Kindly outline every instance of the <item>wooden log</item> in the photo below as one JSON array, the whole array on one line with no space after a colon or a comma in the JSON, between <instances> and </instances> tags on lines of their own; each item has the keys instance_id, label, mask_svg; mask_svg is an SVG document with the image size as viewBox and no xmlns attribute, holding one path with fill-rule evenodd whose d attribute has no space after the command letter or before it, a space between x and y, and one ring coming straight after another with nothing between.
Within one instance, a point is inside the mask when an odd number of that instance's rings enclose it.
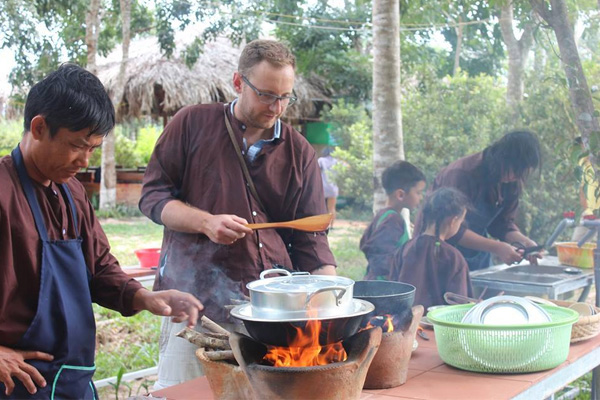
<instances>
[{"instance_id":1,"label":"wooden log","mask_svg":"<svg viewBox=\"0 0 600 400\"><path fill-rule=\"evenodd\" d=\"M202 334L208 337L219 339L227 340L229 339L229 335L218 333L217 333L206 331L207 332L202 332Z\"/></svg>"},{"instance_id":2,"label":"wooden log","mask_svg":"<svg viewBox=\"0 0 600 400\"><path fill-rule=\"evenodd\" d=\"M234 360L236 360L234 356L233 351L229 350L225 350L223 351L205 351L204 355L205 353L206 358L212 361Z\"/></svg>"},{"instance_id":3,"label":"wooden log","mask_svg":"<svg viewBox=\"0 0 600 400\"><path fill-rule=\"evenodd\" d=\"M199 347L206 347L216 349L226 350L231 349L228 340L220 339L209 337L203 334L187 327L175 335L181 337L187 340L191 343L196 345Z\"/></svg>"},{"instance_id":4,"label":"wooden log","mask_svg":"<svg viewBox=\"0 0 600 400\"><path fill-rule=\"evenodd\" d=\"M216 323L205 316L202 316L201 319L201 326L213 332L218 333L224 334L228 336L231 333Z\"/></svg>"},{"instance_id":5,"label":"wooden log","mask_svg":"<svg viewBox=\"0 0 600 400\"><path fill-rule=\"evenodd\" d=\"M250 301L243 299L235 299L231 298L230 301L232 305L239 305L248 303Z\"/></svg>"}]
</instances>

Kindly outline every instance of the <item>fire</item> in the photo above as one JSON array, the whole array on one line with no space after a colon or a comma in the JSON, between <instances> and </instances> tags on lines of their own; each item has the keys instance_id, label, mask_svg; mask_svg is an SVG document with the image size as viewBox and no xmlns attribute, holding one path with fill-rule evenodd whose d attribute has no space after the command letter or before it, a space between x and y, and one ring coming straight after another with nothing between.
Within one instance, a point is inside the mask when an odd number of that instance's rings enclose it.
<instances>
[{"instance_id":1,"label":"fire","mask_svg":"<svg viewBox=\"0 0 600 400\"><path fill-rule=\"evenodd\" d=\"M394 332L394 315L386 314L382 316L375 316L369 320L369 322L365 328L365 329L369 329L377 327L381 327L384 332Z\"/></svg>"},{"instance_id":2,"label":"fire","mask_svg":"<svg viewBox=\"0 0 600 400\"><path fill-rule=\"evenodd\" d=\"M340 341L329 345L323 346L319 345L319 335L322 325L320 320L309 320L304 329L299 327L293 327L296 331L295 337L290 340L290 347L267 346L269 350L263 359L271 365L277 367L307 367L312 366L325 365L336 362L341 362L347 360L347 354Z\"/></svg>"}]
</instances>

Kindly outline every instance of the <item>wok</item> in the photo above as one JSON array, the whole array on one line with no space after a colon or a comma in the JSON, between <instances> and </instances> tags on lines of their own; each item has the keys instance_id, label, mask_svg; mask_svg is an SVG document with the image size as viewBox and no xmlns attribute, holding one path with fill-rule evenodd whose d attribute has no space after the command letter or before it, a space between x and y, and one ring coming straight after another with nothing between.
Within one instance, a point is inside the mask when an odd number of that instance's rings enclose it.
<instances>
[{"instance_id":1,"label":"wok","mask_svg":"<svg viewBox=\"0 0 600 400\"><path fill-rule=\"evenodd\" d=\"M354 308L350 314L341 312L339 316L321 318L308 316L303 312L301 316L296 312L290 312L290 318L277 319L281 317L270 319L254 312L251 304L240 305L231 310L231 315L236 318L242 320L250 336L257 341L267 345L288 347L290 340L297 336L298 329L306 332L307 323L312 320L319 320L321 324L319 332L319 344L323 346L344 340L352 336L359 330L363 316L373 310L374 306L367 301L353 300Z\"/></svg>"},{"instance_id":2,"label":"wok","mask_svg":"<svg viewBox=\"0 0 600 400\"><path fill-rule=\"evenodd\" d=\"M362 325L365 326L373 316L380 315L390 314L398 317L401 322L400 326L404 326L412 317L411 309L414 301L416 287L406 283L390 281L366 281L359 281L355 282L353 296L354 298L368 301L375 306L375 310L364 316Z\"/></svg>"}]
</instances>

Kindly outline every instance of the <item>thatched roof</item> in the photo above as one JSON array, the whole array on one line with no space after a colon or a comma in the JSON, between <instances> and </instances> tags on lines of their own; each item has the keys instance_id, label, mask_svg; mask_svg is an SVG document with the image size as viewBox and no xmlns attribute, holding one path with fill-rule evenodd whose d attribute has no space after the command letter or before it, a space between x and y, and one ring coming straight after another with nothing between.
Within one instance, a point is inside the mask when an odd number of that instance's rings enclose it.
<instances>
[{"instance_id":1,"label":"thatched roof","mask_svg":"<svg viewBox=\"0 0 600 400\"><path fill-rule=\"evenodd\" d=\"M156 37L131 41L130 58L127 68L125 80L125 89L121 105L117 110L117 116L119 120L135 118L145 115L150 115L155 118L170 116L186 105L216 102L228 102L237 96L232 85L233 74L236 70L241 49L233 47L227 39L219 39L206 45L196 64L190 69L185 65L180 53L184 45L178 44L176 52L170 60L161 55ZM316 119L323 103L329 103L329 93L322 80L317 77L305 78L298 76L296 80L295 91L299 99L297 103L288 108L284 117L288 120ZM119 47L106 58L98 60L98 75L110 94L114 93L121 60L121 49Z\"/></svg>"}]
</instances>

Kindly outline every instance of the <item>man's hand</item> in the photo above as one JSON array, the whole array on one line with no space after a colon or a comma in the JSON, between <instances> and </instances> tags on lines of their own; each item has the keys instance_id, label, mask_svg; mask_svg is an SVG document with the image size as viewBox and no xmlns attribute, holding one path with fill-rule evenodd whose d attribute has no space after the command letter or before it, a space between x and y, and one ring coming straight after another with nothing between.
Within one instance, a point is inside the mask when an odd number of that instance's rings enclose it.
<instances>
[{"instance_id":1,"label":"man's hand","mask_svg":"<svg viewBox=\"0 0 600 400\"><path fill-rule=\"evenodd\" d=\"M9 396L13 392L15 385L13 376L21 381L30 394L35 394L37 391L37 386L42 387L46 387L46 381L37 369L24 361L30 359L48 361L52 361L54 357L50 354L37 351L29 351L17 350L6 347L0 346L0 381L6 386L5 395Z\"/></svg>"},{"instance_id":2,"label":"man's hand","mask_svg":"<svg viewBox=\"0 0 600 400\"><path fill-rule=\"evenodd\" d=\"M325 265L316 269L311 272L311 275L337 275L336 268L335 266L331 265Z\"/></svg>"},{"instance_id":3,"label":"man's hand","mask_svg":"<svg viewBox=\"0 0 600 400\"><path fill-rule=\"evenodd\" d=\"M133 306L135 310L147 310L155 315L166 316L172 316L174 322L181 322L188 320L188 327L194 327L197 323L199 312L204 309L202 303L191 294L182 292L177 290L168 290L152 292L142 288L135 293L133 300Z\"/></svg>"},{"instance_id":4,"label":"man's hand","mask_svg":"<svg viewBox=\"0 0 600 400\"><path fill-rule=\"evenodd\" d=\"M202 231L208 236L210 240L216 243L221 244L229 245L242 238L247 234L251 234L252 230L244 225L248 223L245 219L234 215L220 214L218 215L212 215L206 219Z\"/></svg>"},{"instance_id":5,"label":"man's hand","mask_svg":"<svg viewBox=\"0 0 600 400\"><path fill-rule=\"evenodd\" d=\"M179 200L171 200L164 207L161 214L161 222L168 228L174 231L197 234L199 233L207 235L211 241L219 244L230 245L247 234L251 234L252 230L245 226L248 222L243 218L233 215L225 214L215 215L191 206Z\"/></svg>"}]
</instances>

